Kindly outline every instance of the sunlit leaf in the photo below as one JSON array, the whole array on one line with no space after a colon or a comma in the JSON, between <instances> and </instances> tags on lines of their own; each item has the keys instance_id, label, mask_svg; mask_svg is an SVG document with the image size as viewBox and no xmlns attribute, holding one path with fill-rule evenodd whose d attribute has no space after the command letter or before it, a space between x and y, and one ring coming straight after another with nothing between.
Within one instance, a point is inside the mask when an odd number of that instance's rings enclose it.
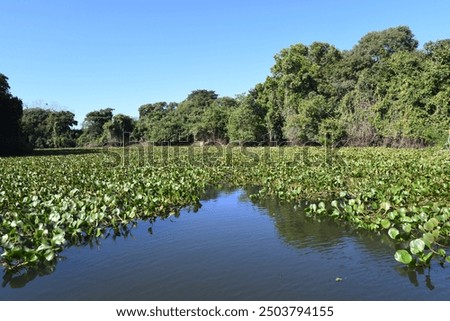
<instances>
[{"instance_id":1,"label":"sunlit leaf","mask_svg":"<svg viewBox=\"0 0 450 321\"><path fill-rule=\"evenodd\" d=\"M422 237L422 239L426 245L427 246L430 248L431 248L431 246L435 241L435 240L434 236L430 233L424 233Z\"/></svg>"},{"instance_id":2,"label":"sunlit leaf","mask_svg":"<svg viewBox=\"0 0 450 321\"><path fill-rule=\"evenodd\" d=\"M409 245L411 253L414 254L418 254L424 251L425 247L425 242L421 239L417 239L410 241Z\"/></svg>"},{"instance_id":3,"label":"sunlit leaf","mask_svg":"<svg viewBox=\"0 0 450 321\"><path fill-rule=\"evenodd\" d=\"M397 261L404 264L409 264L411 263L413 259L409 252L405 250L397 250L394 257L396 261Z\"/></svg>"},{"instance_id":4,"label":"sunlit leaf","mask_svg":"<svg viewBox=\"0 0 450 321\"><path fill-rule=\"evenodd\" d=\"M387 229L391 226L391 222L387 219L382 219L381 222L381 226L385 229Z\"/></svg>"},{"instance_id":5,"label":"sunlit leaf","mask_svg":"<svg viewBox=\"0 0 450 321\"><path fill-rule=\"evenodd\" d=\"M47 251L45 257L46 260L48 261L52 261L54 259L55 255L56 254L52 251Z\"/></svg>"},{"instance_id":6,"label":"sunlit leaf","mask_svg":"<svg viewBox=\"0 0 450 321\"><path fill-rule=\"evenodd\" d=\"M391 207L391 206L390 202L384 202L380 204L380 208L385 209L383 210L388 211Z\"/></svg>"},{"instance_id":7,"label":"sunlit leaf","mask_svg":"<svg viewBox=\"0 0 450 321\"><path fill-rule=\"evenodd\" d=\"M396 238L399 234L399 233L398 229L394 228L390 228L388 231L388 235L393 239L397 239Z\"/></svg>"}]
</instances>

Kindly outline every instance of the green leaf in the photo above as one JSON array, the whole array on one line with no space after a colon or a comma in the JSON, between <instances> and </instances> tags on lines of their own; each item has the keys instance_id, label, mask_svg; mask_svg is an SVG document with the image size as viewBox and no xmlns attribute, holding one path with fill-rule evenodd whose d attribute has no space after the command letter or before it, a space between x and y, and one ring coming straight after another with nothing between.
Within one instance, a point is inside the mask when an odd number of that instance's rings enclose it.
<instances>
[{"instance_id":1,"label":"green leaf","mask_svg":"<svg viewBox=\"0 0 450 321\"><path fill-rule=\"evenodd\" d=\"M427 264L429 264L430 263L433 256L433 252L430 252L428 253L422 257L421 256L421 261Z\"/></svg>"},{"instance_id":2,"label":"green leaf","mask_svg":"<svg viewBox=\"0 0 450 321\"><path fill-rule=\"evenodd\" d=\"M411 224L409 223L403 223L402 226L403 231L408 234L411 232Z\"/></svg>"},{"instance_id":3,"label":"green leaf","mask_svg":"<svg viewBox=\"0 0 450 321\"><path fill-rule=\"evenodd\" d=\"M390 202L384 202L380 204L380 208L385 209L383 210L388 211L391 207L391 206Z\"/></svg>"},{"instance_id":4,"label":"green leaf","mask_svg":"<svg viewBox=\"0 0 450 321\"><path fill-rule=\"evenodd\" d=\"M411 263L413 259L409 252L405 250L397 250L394 256L395 260L401 263L405 264L409 264Z\"/></svg>"},{"instance_id":5,"label":"green leaf","mask_svg":"<svg viewBox=\"0 0 450 321\"><path fill-rule=\"evenodd\" d=\"M35 250L39 252L39 251L43 251L51 248L51 246L47 244L42 244Z\"/></svg>"},{"instance_id":6,"label":"green leaf","mask_svg":"<svg viewBox=\"0 0 450 321\"><path fill-rule=\"evenodd\" d=\"M388 234L392 239L396 239L396 238L399 234L399 233L398 229L394 228L390 228L388 232Z\"/></svg>"},{"instance_id":7,"label":"green leaf","mask_svg":"<svg viewBox=\"0 0 450 321\"><path fill-rule=\"evenodd\" d=\"M406 223L412 223L413 221L413 219L411 217L407 216L402 216L400 219L401 222Z\"/></svg>"},{"instance_id":8,"label":"green leaf","mask_svg":"<svg viewBox=\"0 0 450 321\"><path fill-rule=\"evenodd\" d=\"M381 225L384 229L388 229L389 228L391 224L389 220L387 219L382 219L381 221Z\"/></svg>"},{"instance_id":9,"label":"green leaf","mask_svg":"<svg viewBox=\"0 0 450 321\"><path fill-rule=\"evenodd\" d=\"M49 216L49 220L54 222L58 222L60 219L60 214L56 212L52 213Z\"/></svg>"},{"instance_id":10,"label":"green leaf","mask_svg":"<svg viewBox=\"0 0 450 321\"><path fill-rule=\"evenodd\" d=\"M437 218L433 217L431 218L430 218L429 222L431 222L436 228L439 224L439 220Z\"/></svg>"},{"instance_id":11,"label":"green leaf","mask_svg":"<svg viewBox=\"0 0 450 321\"><path fill-rule=\"evenodd\" d=\"M431 248L431 246L435 241L435 240L434 236L430 233L424 233L422 237L422 239L429 248Z\"/></svg>"},{"instance_id":12,"label":"green leaf","mask_svg":"<svg viewBox=\"0 0 450 321\"><path fill-rule=\"evenodd\" d=\"M61 234L57 234L53 236L52 240L52 244L59 245L63 244L65 242L64 233L59 233Z\"/></svg>"},{"instance_id":13,"label":"green leaf","mask_svg":"<svg viewBox=\"0 0 450 321\"><path fill-rule=\"evenodd\" d=\"M394 211L389 212L387 215L390 220L394 220L398 215L398 212L394 210Z\"/></svg>"},{"instance_id":14,"label":"green leaf","mask_svg":"<svg viewBox=\"0 0 450 321\"><path fill-rule=\"evenodd\" d=\"M425 242L421 239L414 239L416 240L412 240L409 244L411 253L416 255L424 251L425 247Z\"/></svg>"},{"instance_id":15,"label":"green leaf","mask_svg":"<svg viewBox=\"0 0 450 321\"><path fill-rule=\"evenodd\" d=\"M45 259L48 261L52 261L54 259L55 255L53 251L50 250L46 252Z\"/></svg>"},{"instance_id":16,"label":"green leaf","mask_svg":"<svg viewBox=\"0 0 450 321\"><path fill-rule=\"evenodd\" d=\"M433 235L435 239L439 239L440 235L440 231L436 229L432 231L432 235Z\"/></svg>"},{"instance_id":17,"label":"green leaf","mask_svg":"<svg viewBox=\"0 0 450 321\"><path fill-rule=\"evenodd\" d=\"M434 225L432 223L428 222L426 222L423 226L426 231L432 231L434 229Z\"/></svg>"}]
</instances>

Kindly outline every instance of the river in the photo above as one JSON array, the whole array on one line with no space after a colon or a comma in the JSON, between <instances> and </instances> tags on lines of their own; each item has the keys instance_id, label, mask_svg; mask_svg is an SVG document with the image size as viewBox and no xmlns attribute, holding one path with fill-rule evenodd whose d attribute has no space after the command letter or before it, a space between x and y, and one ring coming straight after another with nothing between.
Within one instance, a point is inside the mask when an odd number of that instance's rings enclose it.
<instances>
[{"instance_id":1,"label":"river","mask_svg":"<svg viewBox=\"0 0 450 321\"><path fill-rule=\"evenodd\" d=\"M208 191L199 210L183 209L179 215L151 222L140 221L130 230L128 235L115 238L109 237L89 246L69 247L61 253L62 257L53 271L31 273L4 280L0 292L0 300L287 300L447 300L450 296L450 270L434 263L430 270L410 271L394 260L395 246L386 235L354 230L346 225L327 220L320 221L306 217L302 209L271 199L255 202L251 201L243 189L228 191Z\"/></svg>"}]
</instances>

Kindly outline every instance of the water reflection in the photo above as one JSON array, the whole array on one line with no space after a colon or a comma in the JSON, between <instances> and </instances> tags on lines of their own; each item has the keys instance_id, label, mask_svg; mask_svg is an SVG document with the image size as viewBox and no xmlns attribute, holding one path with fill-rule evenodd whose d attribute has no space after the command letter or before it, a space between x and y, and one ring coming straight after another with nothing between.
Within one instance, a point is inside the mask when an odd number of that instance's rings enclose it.
<instances>
[{"instance_id":1,"label":"water reflection","mask_svg":"<svg viewBox=\"0 0 450 321\"><path fill-rule=\"evenodd\" d=\"M54 272L55 266L53 265L40 266L42 267L25 269L20 271L19 273L15 272L5 272L3 277L2 288L8 285L12 288L21 288L28 284L39 276L43 276L48 275Z\"/></svg>"},{"instance_id":2,"label":"water reflection","mask_svg":"<svg viewBox=\"0 0 450 321\"><path fill-rule=\"evenodd\" d=\"M2 285L2 287L20 288L24 287L30 282L34 280L38 277L46 276L55 272L58 263L66 259L64 253L60 253L57 258L47 262L43 262L31 267L20 267L8 271L4 270ZM133 231L138 227L138 221L133 221L127 224L120 224L114 227L108 228L104 231L103 235L99 237L83 235L70 241L65 248L66 250L72 248L88 248L92 249L96 248L100 248L102 243L109 240L115 241L117 238L124 239L133 238ZM151 236L153 233L153 223L157 220L171 219L170 217L178 218L181 215L179 210L172 213L161 214L157 217L149 218L145 220L140 220L139 223L150 225L147 230ZM201 208L201 204L195 204L184 209L185 212L196 212ZM214 192L217 198L218 193Z\"/></svg>"},{"instance_id":3,"label":"water reflection","mask_svg":"<svg viewBox=\"0 0 450 321\"><path fill-rule=\"evenodd\" d=\"M395 252L400 246L386 234L388 233L367 231L360 229L355 229L345 222L340 222L327 218L312 218L307 216L304 211L307 206L305 203L294 205L275 198L255 199L250 197L256 190L249 188L240 196L240 201L245 202L251 202L257 206L274 220L274 224L282 240L288 244L297 248L311 248L320 251L329 251L331 247L341 242L346 243L349 235L353 237L355 242L362 248L358 249L368 253L374 258L387 257L392 256L392 261L388 264L393 264L395 269L401 277L406 277L415 288L419 286L419 278L424 279L423 283L431 291L435 289L431 276L433 270L438 270L443 268L436 260L432 266L434 268L415 267L413 268L396 264L393 258Z\"/></svg>"},{"instance_id":4,"label":"water reflection","mask_svg":"<svg viewBox=\"0 0 450 321\"><path fill-rule=\"evenodd\" d=\"M425 286L431 291L435 289L435 286L432 281L431 277L432 269L428 268L418 267L414 269L407 267L401 266L396 268L400 276L407 277L411 283L416 287L419 287L421 283L419 280L420 279ZM439 265L435 265L434 269L439 269Z\"/></svg>"},{"instance_id":5,"label":"water reflection","mask_svg":"<svg viewBox=\"0 0 450 321\"><path fill-rule=\"evenodd\" d=\"M438 268L411 270L400 265L392 259L397 246L385 235L356 230L345 224L326 219L317 220L306 216L301 208L273 199L254 200L248 197L256 191L247 187L243 190L227 189L209 189L201 200L202 207L196 206L183 210L175 215L134 222L108 231L100 238L83 239L67 248L59 259L46 266L4 274L0 298L19 299L38 299L184 300L339 300L442 299L450 296L450 288L445 269Z\"/></svg>"}]
</instances>

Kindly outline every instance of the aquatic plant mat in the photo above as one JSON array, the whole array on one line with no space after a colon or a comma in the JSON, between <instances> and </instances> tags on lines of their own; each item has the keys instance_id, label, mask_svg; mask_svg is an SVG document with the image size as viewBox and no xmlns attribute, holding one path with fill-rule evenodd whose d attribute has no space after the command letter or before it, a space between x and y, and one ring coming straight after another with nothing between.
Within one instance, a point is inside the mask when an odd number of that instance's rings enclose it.
<instances>
[{"instance_id":1,"label":"aquatic plant mat","mask_svg":"<svg viewBox=\"0 0 450 321\"><path fill-rule=\"evenodd\" d=\"M355 227L387 234L398 243L398 250L392 255L394 259L413 268L429 266L433 258L443 264L450 261L446 251L450 238L450 154L447 150L427 149L348 148L339 149L300 147L246 147L221 145L198 147L141 147L90 150L85 153L79 151L15 158L0 158L0 239L1 263L6 271L17 272L24 268L43 266L51 269L56 263L59 253L67 246L86 244L97 238L126 233L128 225L137 220L146 219L150 220L175 214L183 207L197 205L202 194L208 186L221 187L257 186L258 190L250 197L257 198L276 197L297 204L307 202L307 211L309 216L325 216L347 221Z\"/></svg>"}]
</instances>

